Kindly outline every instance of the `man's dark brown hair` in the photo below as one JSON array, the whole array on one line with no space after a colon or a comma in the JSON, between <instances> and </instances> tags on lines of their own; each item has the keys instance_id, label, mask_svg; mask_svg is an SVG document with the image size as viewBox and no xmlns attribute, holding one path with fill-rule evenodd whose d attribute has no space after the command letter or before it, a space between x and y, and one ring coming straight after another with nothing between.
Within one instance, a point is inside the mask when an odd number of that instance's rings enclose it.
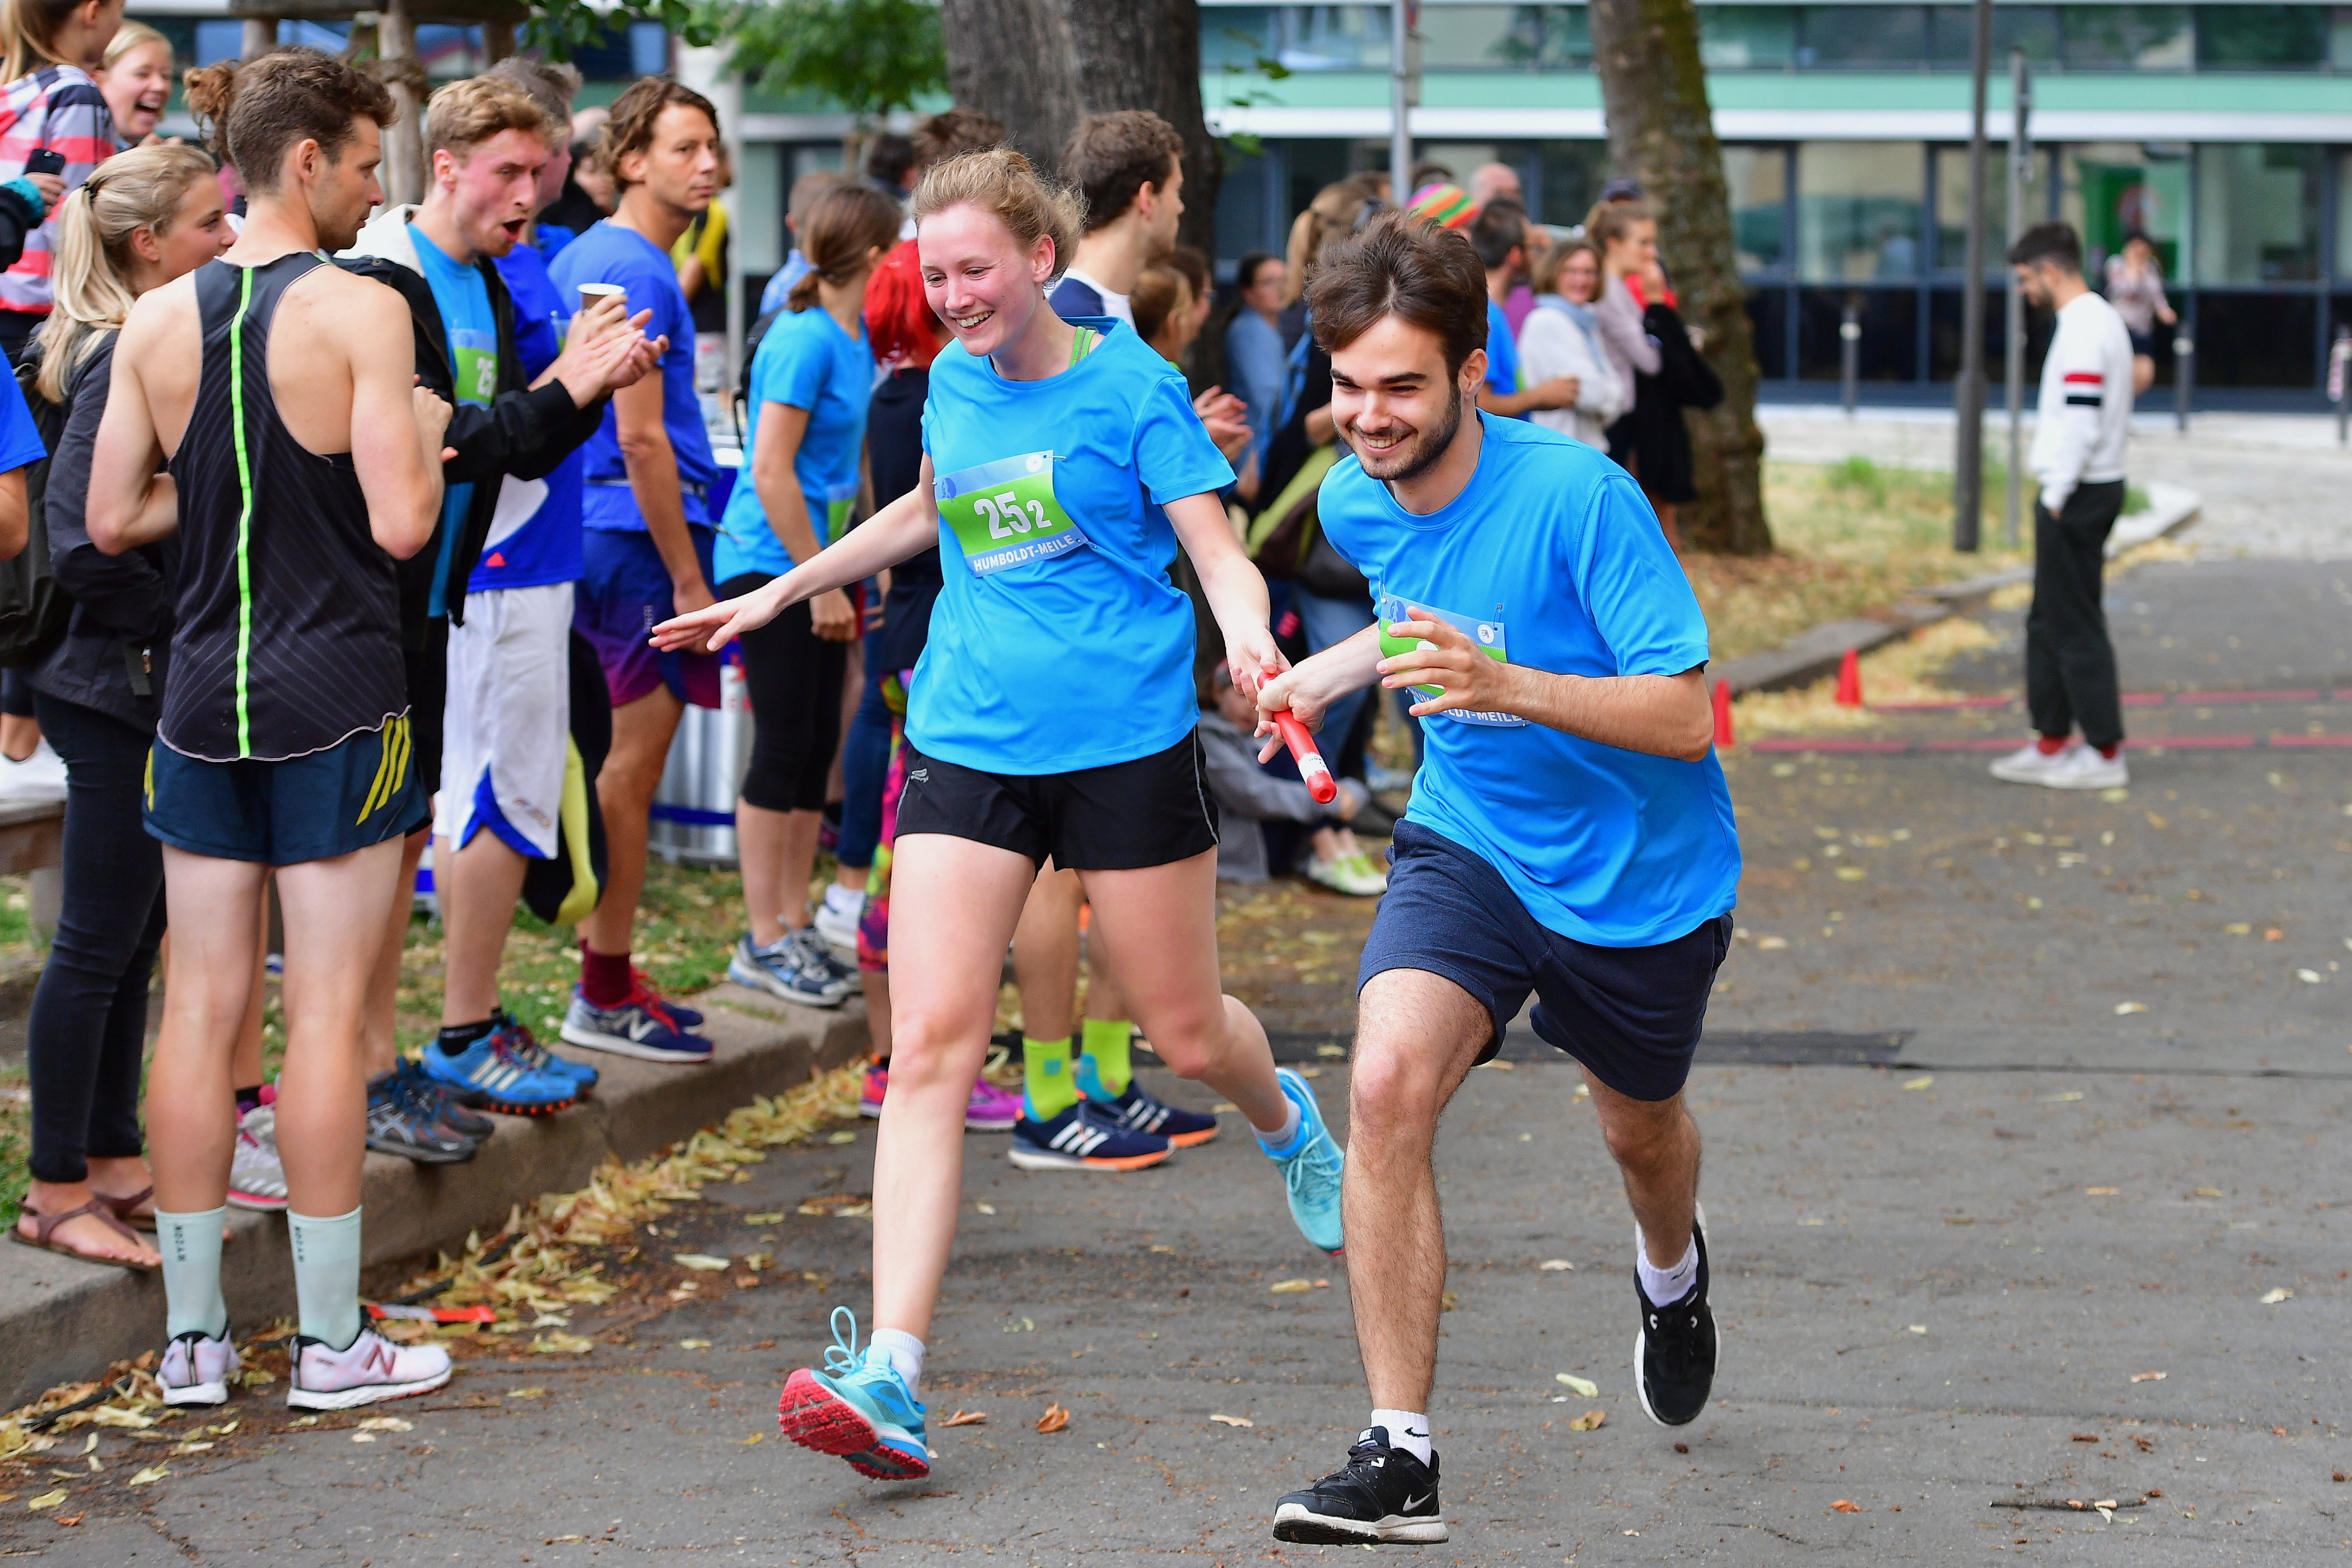
<instances>
[{"instance_id":1,"label":"man's dark brown hair","mask_svg":"<svg viewBox=\"0 0 2352 1568\"><path fill-rule=\"evenodd\" d=\"M1082 193L1087 204L1087 230L1090 233L1108 226L1129 209L1145 183L1165 190L1183 152L1181 140L1172 126L1150 110L1119 110L1090 116L1080 122L1061 153L1061 176Z\"/></svg>"},{"instance_id":2,"label":"man's dark brown hair","mask_svg":"<svg viewBox=\"0 0 2352 1568\"><path fill-rule=\"evenodd\" d=\"M656 123L662 112L672 106L694 109L707 116L714 132L720 124L715 107L707 98L680 84L646 76L631 85L613 104L604 128L599 157L602 163L623 186L627 184L621 173L622 160L629 154L648 152L654 141Z\"/></svg>"},{"instance_id":3,"label":"man's dark brown hair","mask_svg":"<svg viewBox=\"0 0 2352 1568\"><path fill-rule=\"evenodd\" d=\"M2067 273L2082 271L2082 248L2080 240L2072 226L2062 222L2049 222L2034 226L2024 232L2008 252L2008 261L2013 266L2027 266L2048 263Z\"/></svg>"},{"instance_id":4,"label":"man's dark brown hair","mask_svg":"<svg viewBox=\"0 0 2352 1568\"><path fill-rule=\"evenodd\" d=\"M1486 205L1468 227L1470 242L1485 267L1490 270L1502 267L1513 248L1525 249L1527 214L1519 203L1499 198Z\"/></svg>"},{"instance_id":5,"label":"man's dark brown hair","mask_svg":"<svg viewBox=\"0 0 2352 1568\"><path fill-rule=\"evenodd\" d=\"M1000 121L982 111L961 108L953 108L928 117L917 125L912 136L914 156L910 171L918 175L939 163L965 153L988 150L1007 142L1007 132Z\"/></svg>"},{"instance_id":6,"label":"man's dark brown hair","mask_svg":"<svg viewBox=\"0 0 2352 1568\"><path fill-rule=\"evenodd\" d=\"M185 79L187 105L192 114L210 126L210 150L237 168L248 191L262 194L276 189L287 151L305 140L314 140L330 160L338 161L355 134L355 121L366 117L383 129L397 120L397 105L382 81L335 58L305 47L286 47L247 61L231 60L188 71Z\"/></svg>"},{"instance_id":7,"label":"man's dark brown hair","mask_svg":"<svg viewBox=\"0 0 2352 1568\"><path fill-rule=\"evenodd\" d=\"M1327 246L1307 292L1316 342L1328 354L1339 352L1390 315L1435 334L1441 342L1449 375L1457 375L1470 353L1486 347L1488 317L1485 267L1462 233L1429 225L1407 214L1391 211L1378 216L1360 233Z\"/></svg>"}]
</instances>

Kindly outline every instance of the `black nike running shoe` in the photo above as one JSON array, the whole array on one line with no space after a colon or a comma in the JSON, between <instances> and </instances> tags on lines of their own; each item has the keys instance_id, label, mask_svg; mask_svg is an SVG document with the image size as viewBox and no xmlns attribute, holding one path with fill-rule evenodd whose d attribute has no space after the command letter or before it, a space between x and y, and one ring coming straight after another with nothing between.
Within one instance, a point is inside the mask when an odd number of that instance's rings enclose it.
<instances>
[{"instance_id":1,"label":"black nike running shoe","mask_svg":"<svg viewBox=\"0 0 2352 1568\"><path fill-rule=\"evenodd\" d=\"M1717 1330L1708 1302L1709 1268L1703 1210L1695 1211L1694 1236L1697 1255L1696 1277L1691 1290L1680 1300L1664 1306L1653 1303L1643 1290L1637 1271L1635 1283L1642 1321L1635 1349L1638 1393L1644 1411L1662 1426L1678 1426L1695 1420L1705 1409L1718 1361Z\"/></svg>"},{"instance_id":2,"label":"black nike running shoe","mask_svg":"<svg viewBox=\"0 0 2352 1568\"><path fill-rule=\"evenodd\" d=\"M1446 1542L1449 1533L1438 1503L1439 1463L1434 1452L1426 1467L1408 1449L1391 1447L1386 1427L1375 1426L1366 1430L1349 1451L1346 1466L1307 1489L1287 1494L1278 1500L1274 1529L1276 1539L1292 1542L1350 1545L1383 1542L1428 1543Z\"/></svg>"}]
</instances>

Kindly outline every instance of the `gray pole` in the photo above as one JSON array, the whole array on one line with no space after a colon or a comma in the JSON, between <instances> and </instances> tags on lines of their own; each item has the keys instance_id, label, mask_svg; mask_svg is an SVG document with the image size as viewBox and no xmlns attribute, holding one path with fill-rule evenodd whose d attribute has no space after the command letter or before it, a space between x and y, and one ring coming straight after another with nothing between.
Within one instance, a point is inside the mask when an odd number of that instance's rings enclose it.
<instances>
[{"instance_id":1,"label":"gray pole","mask_svg":"<svg viewBox=\"0 0 2352 1568\"><path fill-rule=\"evenodd\" d=\"M2025 336L2023 307L2013 268L2003 268L2007 277L2005 395L2008 422L2008 450L2004 544L2012 551L2019 546L2021 500L2021 414ZM2012 50L2011 69L2012 122L2010 147L2008 195L2009 238L2013 245L2025 227L2024 205L2031 176L2032 146L2029 127L2031 83L2023 49Z\"/></svg>"},{"instance_id":2,"label":"gray pole","mask_svg":"<svg viewBox=\"0 0 2352 1568\"><path fill-rule=\"evenodd\" d=\"M1962 364L1956 390L1958 426L1956 449L1954 549L1970 553L1979 548L1982 503L1982 412L1985 396L1984 333L1985 203L1987 178L1987 97L1992 21L1991 0L1975 0L1972 49L1972 128L1969 150L1968 236L1963 300Z\"/></svg>"},{"instance_id":3,"label":"gray pole","mask_svg":"<svg viewBox=\"0 0 2352 1568\"><path fill-rule=\"evenodd\" d=\"M1410 124L1410 110L1418 97L1418 84L1412 57L1412 14L1418 7L1399 0L1391 4L1391 128L1390 159L1392 205L1401 210L1412 197L1412 140Z\"/></svg>"}]
</instances>

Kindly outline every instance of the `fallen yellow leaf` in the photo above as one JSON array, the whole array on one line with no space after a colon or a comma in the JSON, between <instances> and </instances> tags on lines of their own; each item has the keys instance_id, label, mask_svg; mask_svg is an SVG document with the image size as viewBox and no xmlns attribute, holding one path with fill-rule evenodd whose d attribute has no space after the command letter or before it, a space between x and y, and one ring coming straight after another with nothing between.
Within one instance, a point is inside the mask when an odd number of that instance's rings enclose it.
<instances>
[{"instance_id":1,"label":"fallen yellow leaf","mask_svg":"<svg viewBox=\"0 0 2352 1568\"><path fill-rule=\"evenodd\" d=\"M1923 1090L1932 1086L1935 1080L1932 1075L1924 1075L1906 1081L1900 1086L1906 1090Z\"/></svg>"},{"instance_id":2,"label":"fallen yellow leaf","mask_svg":"<svg viewBox=\"0 0 2352 1568\"><path fill-rule=\"evenodd\" d=\"M2274 1288L2261 1298L2262 1304L2270 1305L2278 1304L2293 1298L2294 1291L2284 1288Z\"/></svg>"},{"instance_id":3,"label":"fallen yellow leaf","mask_svg":"<svg viewBox=\"0 0 2352 1568\"><path fill-rule=\"evenodd\" d=\"M26 1507L29 1511L39 1511L56 1508L65 1501L68 1494L62 1488L33 1498L27 1502Z\"/></svg>"},{"instance_id":4,"label":"fallen yellow leaf","mask_svg":"<svg viewBox=\"0 0 2352 1568\"><path fill-rule=\"evenodd\" d=\"M987 1215L994 1215L998 1212L992 1204L983 1201L980 1201L975 1204L976 1212Z\"/></svg>"},{"instance_id":5,"label":"fallen yellow leaf","mask_svg":"<svg viewBox=\"0 0 2352 1568\"><path fill-rule=\"evenodd\" d=\"M381 1431L405 1432L413 1430L413 1423L404 1418L394 1415L383 1415L364 1419L358 1424L358 1429L363 1431Z\"/></svg>"},{"instance_id":6,"label":"fallen yellow leaf","mask_svg":"<svg viewBox=\"0 0 2352 1568\"><path fill-rule=\"evenodd\" d=\"M678 1342L680 1349L696 1350L710 1348L712 1342L702 1338L686 1338Z\"/></svg>"},{"instance_id":7,"label":"fallen yellow leaf","mask_svg":"<svg viewBox=\"0 0 2352 1568\"><path fill-rule=\"evenodd\" d=\"M2102 1196L2119 1195L2119 1188L2113 1186L2091 1186L2084 1189L2085 1195Z\"/></svg>"},{"instance_id":8,"label":"fallen yellow leaf","mask_svg":"<svg viewBox=\"0 0 2352 1568\"><path fill-rule=\"evenodd\" d=\"M2150 1010L2146 1004L2133 1001L2116 1004L2113 1010L2116 1016L2123 1016L2146 1013Z\"/></svg>"},{"instance_id":9,"label":"fallen yellow leaf","mask_svg":"<svg viewBox=\"0 0 2352 1568\"><path fill-rule=\"evenodd\" d=\"M856 1142L858 1135L853 1131L840 1131L830 1134L826 1141L829 1145L844 1145Z\"/></svg>"},{"instance_id":10,"label":"fallen yellow leaf","mask_svg":"<svg viewBox=\"0 0 2352 1568\"><path fill-rule=\"evenodd\" d=\"M132 1487L143 1486L166 1478L170 1473L165 1467L159 1465L143 1468L132 1477L127 1484Z\"/></svg>"},{"instance_id":11,"label":"fallen yellow leaf","mask_svg":"<svg viewBox=\"0 0 2352 1568\"><path fill-rule=\"evenodd\" d=\"M2147 1382L2164 1381L2168 1373L2163 1371L2147 1371L2132 1374L2129 1381L2135 1384Z\"/></svg>"},{"instance_id":12,"label":"fallen yellow leaf","mask_svg":"<svg viewBox=\"0 0 2352 1568\"><path fill-rule=\"evenodd\" d=\"M1539 1266L1539 1271L1548 1272L1572 1271L1574 1265L1569 1260L1560 1258L1546 1259Z\"/></svg>"},{"instance_id":13,"label":"fallen yellow leaf","mask_svg":"<svg viewBox=\"0 0 2352 1568\"><path fill-rule=\"evenodd\" d=\"M729 1258L699 1253L682 1253L674 1255L674 1261L681 1267L698 1271L718 1271L727 1269L732 1261Z\"/></svg>"},{"instance_id":14,"label":"fallen yellow leaf","mask_svg":"<svg viewBox=\"0 0 2352 1568\"><path fill-rule=\"evenodd\" d=\"M1588 1432L1599 1429L1606 1420L1606 1410L1600 1408L1594 1408L1570 1420L1568 1425L1572 1431Z\"/></svg>"},{"instance_id":15,"label":"fallen yellow leaf","mask_svg":"<svg viewBox=\"0 0 2352 1568\"><path fill-rule=\"evenodd\" d=\"M747 1214L742 1216L742 1223L755 1226L779 1224L786 1215L782 1210L757 1214Z\"/></svg>"},{"instance_id":16,"label":"fallen yellow leaf","mask_svg":"<svg viewBox=\"0 0 2352 1568\"><path fill-rule=\"evenodd\" d=\"M1596 1383L1567 1373L1555 1373L1556 1381L1570 1389L1574 1394L1588 1398L1597 1396L1599 1391Z\"/></svg>"},{"instance_id":17,"label":"fallen yellow leaf","mask_svg":"<svg viewBox=\"0 0 2352 1568\"><path fill-rule=\"evenodd\" d=\"M1307 1292L1313 1289L1312 1282L1303 1279L1294 1279L1278 1281L1270 1287L1271 1293L1280 1294Z\"/></svg>"},{"instance_id":18,"label":"fallen yellow leaf","mask_svg":"<svg viewBox=\"0 0 2352 1568\"><path fill-rule=\"evenodd\" d=\"M949 1427L983 1424L988 1419L987 1413L981 1411L966 1411L959 1407L950 1417L941 1423L942 1426Z\"/></svg>"},{"instance_id":19,"label":"fallen yellow leaf","mask_svg":"<svg viewBox=\"0 0 2352 1568\"><path fill-rule=\"evenodd\" d=\"M533 1400L544 1397L550 1393L547 1388L541 1386L530 1386L509 1390L505 1396L509 1399L525 1400Z\"/></svg>"},{"instance_id":20,"label":"fallen yellow leaf","mask_svg":"<svg viewBox=\"0 0 2352 1568\"><path fill-rule=\"evenodd\" d=\"M1834 874L1837 879L1848 882L1858 882L1866 879L1867 873L1864 868L1853 866L1841 866L1835 868Z\"/></svg>"}]
</instances>

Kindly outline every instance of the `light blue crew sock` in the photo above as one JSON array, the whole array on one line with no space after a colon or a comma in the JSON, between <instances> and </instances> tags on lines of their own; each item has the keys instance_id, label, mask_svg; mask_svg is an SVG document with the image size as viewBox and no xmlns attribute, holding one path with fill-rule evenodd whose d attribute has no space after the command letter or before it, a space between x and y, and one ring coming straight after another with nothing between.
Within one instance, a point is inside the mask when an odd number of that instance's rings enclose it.
<instances>
[{"instance_id":1,"label":"light blue crew sock","mask_svg":"<svg viewBox=\"0 0 2352 1568\"><path fill-rule=\"evenodd\" d=\"M362 1209L356 1208L338 1217L315 1217L287 1211L296 1279L300 1334L340 1351L352 1345L362 1328L359 1292Z\"/></svg>"},{"instance_id":2,"label":"light blue crew sock","mask_svg":"<svg viewBox=\"0 0 2352 1568\"><path fill-rule=\"evenodd\" d=\"M223 1231L226 1210L226 1206L193 1213L156 1213L156 1237L167 1298L167 1338L195 1331L216 1339L226 1332L227 1318L221 1281Z\"/></svg>"}]
</instances>

